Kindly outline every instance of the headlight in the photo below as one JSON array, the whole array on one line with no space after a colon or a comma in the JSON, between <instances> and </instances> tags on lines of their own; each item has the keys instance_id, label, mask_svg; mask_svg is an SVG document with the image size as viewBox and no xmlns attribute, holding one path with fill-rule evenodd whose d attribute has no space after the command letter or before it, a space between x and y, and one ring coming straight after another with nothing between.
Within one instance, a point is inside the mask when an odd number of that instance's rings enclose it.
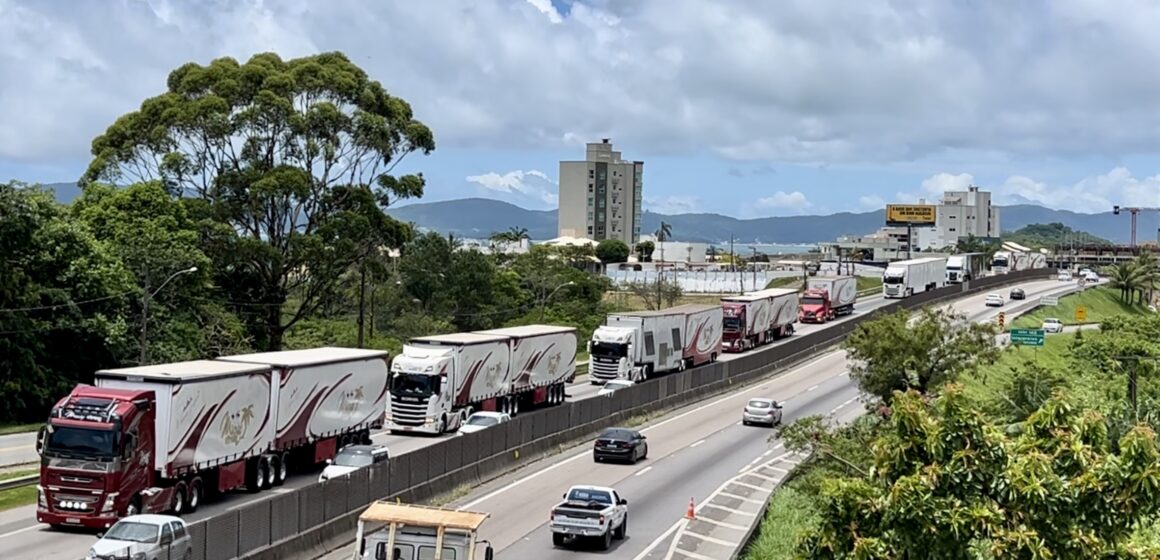
<instances>
[{"instance_id":1,"label":"headlight","mask_svg":"<svg viewBox=\"0 0 1160 560\"><path fill-rule=\"evenodd\" d=\"M93 560L96 558L96 554L94 550L90 549L87 553L85 559L86 560Z\"/></svg>"},{"instance_id":2,"label":"headlight","mask_svg":"<svg viewBox=\"0 0 1160 560\"><path fill-rule=\"evenodd\" d=\"M102 513L114 510L116 499L119 494L118 492L112 492L106 496L106 498L102 506L101 511Z\"/></svg>"},{"instance_id":3,"label":"headlight","mask_svg":"<svg viewBox=\"0 0 1160 560\"><path fill-rule=\"evenodd\" d=\"M132 554L131 560L145 560L146 556L145 552L137 552Z\"/></svg>"},{"instance_id":4,"label":"headlight","mask_svg":"<svg viewBox=\"0 0 1160 560\"><path fill-rule=\"evenodd\" d=\"M37 484L38 506L43 509L47 509L48 506L45 492L43 486Z\"/></svg>"}]
</instances>

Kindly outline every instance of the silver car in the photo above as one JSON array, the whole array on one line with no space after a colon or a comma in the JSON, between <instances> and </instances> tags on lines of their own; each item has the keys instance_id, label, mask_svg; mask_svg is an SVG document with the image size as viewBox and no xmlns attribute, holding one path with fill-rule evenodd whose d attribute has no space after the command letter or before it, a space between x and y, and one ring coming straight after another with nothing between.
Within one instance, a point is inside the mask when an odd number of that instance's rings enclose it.
<instances>
[{"instance_id":1,"label":"silver car","mask_svg":"<svg viewBox=\"0 0 1160 560\"><path fill-rule=\"evenodd\" d=\"M743 411L742 421L744 425L759 424L767 425L772 427L782 423L782 407L777 401L767 398L753 398L748 401Z\"/></svg>"},{"instance_id":2,"label":"silver car","mask_svg":"<svg viewBox=\"0 0 1160 560\"><path fill-rule=\"evenodd\" d=\"M159 559L170 560L189 560L193 557L192 543L185 523L181 518L165 515L144 514L125 517L117 522L105 532L98 535L99 539L90 549L85 560Z\"/></svg>"}]
</instances>

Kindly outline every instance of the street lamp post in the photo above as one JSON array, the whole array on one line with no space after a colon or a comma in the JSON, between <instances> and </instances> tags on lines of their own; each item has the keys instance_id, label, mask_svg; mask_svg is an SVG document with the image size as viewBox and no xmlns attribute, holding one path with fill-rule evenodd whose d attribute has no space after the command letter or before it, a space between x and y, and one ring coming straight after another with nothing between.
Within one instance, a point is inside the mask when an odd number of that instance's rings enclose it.
<instances>
[{"instance_id":1,"label":"street lamp post","mask_svg":"<svg viewBox=\"0 0 1160 560\"><path fill-rule=\"evenodd\" d=\"M140 340L140 348L139 365L146 365L148 357L148 332L149 308L151 300L171 281L178 276L195 272L199 269L195 266L171 274L163 283L151 292L149 284L149 274L147 269L145 273L145 288L142 298L142 322Z\"/></svg>"},{"instance_id":2,"label":"street lamp post","mask_svg":"<svg viewBox=\"0 0 1160 560\"><path fill-rule=\"evenodd\" d=\"M541 300L540 309L540 323L542 323L545 319L546 304L558 291L566 287L575 285L573 281L568 281L558 286L546 297Z\"/></svg>"}]
</instances>

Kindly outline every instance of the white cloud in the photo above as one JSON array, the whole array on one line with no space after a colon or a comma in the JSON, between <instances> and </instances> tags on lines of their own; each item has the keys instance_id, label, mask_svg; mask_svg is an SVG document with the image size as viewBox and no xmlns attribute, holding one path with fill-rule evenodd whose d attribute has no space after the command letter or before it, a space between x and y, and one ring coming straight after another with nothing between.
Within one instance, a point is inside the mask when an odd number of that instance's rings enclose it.
<instances>
[{"instance_id":1,"label":"white cloud","mask_svg":"<svg viewBox=\"0 0 1160 560\"><path fill-rule=\"evenodd\" d=\"M887 203L884 199L876 195L860 196L858 200L859 209L864 210L880 210L884 208Z\"/></svg>"},{"instance_id":2,"label":"white cloud","mask_svg":"<svg viewBox=\"0 0 1160 560\"><path fill-rule=\"evenodd\" d=\"M799 191L795 191L788 193L781 191L777 191L770 196L761 198L756 201L756 206L760 208L773 210L783 214L793 214L800 213L812 207L812 205L805 195Z\"/></svg>"},{"instance_id":3,"label":"white cloud","mask_svg":"<svg viewBox=\"0 0 1160 560\"><path fill-rule=\"evenodd\" d=\"M654 0L573 2L564 16L547 0L429 0L424 2L284 1L146 2L48 2L0 0L0 84L0 156L0 161L30 164L86 158L90 140L118 117L164 89L168 72L186 62L272 51L288 57L341 49L389 89L412 103L417 117L431 125L442 148L563 149L576 141L608 136L638 154L710 151L729 158L820 163L913 163L955 154L986 154L1017 161L1030 157L1153 152L1160 139L1160 73L1153 71L1160 54L1160 4L1063 0L1047 3L852 3L835 0L757 1ZM981 42L977 29L989 30Z\"/></svg>"},{"instance_id":4,"label":"white cloud","mask_svg":"<svg viewBox=\"0 0 1160 560\"><path fill-rule=\"evenodd\" d=\"M526 171L514 170L501 175L495 172L490 172L479 175L466 176L466 181L476 185L482 189L482 194L489 197L502 199L523 206L534 206L538 208L555 208L558 202L558 186L548 175L543 172L535 170Z\"/></svg>"},{"instance_id":5,"label":"white cloud","mask_svg":"<svg viewBox=\"0 0 1160 560\"><path fill-rule=\"evenodd\" d=\"M703 204L700 198L692 196L680 196L652 197L643 197L643 204L644 208L650 211L668 215L695 213L700 211L699 209Z\"/></svg>"},{"instance_id":6,"label":"white cloud","mask_svg":"<svg viewBox=\"0 0 1160 560\"><path fill-rule=\"evenodd\" d=\"M1031 203L1053 208L1089 213L1110 211L1114 205L1150 207L1160 207L1160 174L1138 179L1125 167L1117 167L1104 174L1085 178L1071 185L1052 185L1021 175L1015 175L1008 178L1000 185L992 189L997 204Z\"/></svg>"}]
</instances>

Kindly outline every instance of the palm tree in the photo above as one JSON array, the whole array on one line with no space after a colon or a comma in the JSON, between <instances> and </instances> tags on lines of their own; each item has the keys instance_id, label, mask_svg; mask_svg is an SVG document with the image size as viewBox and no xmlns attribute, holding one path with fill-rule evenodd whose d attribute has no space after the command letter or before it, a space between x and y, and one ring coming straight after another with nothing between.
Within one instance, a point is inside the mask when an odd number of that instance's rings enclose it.
<instances>
[{"instance_id":1,"label":"palm tree","mask_svg":"<svg viewBox=\"0 0 1160 560\"><path fill-rule=\"evenodd\" d=\"M671 225L661 220L660 226L654 235L657 237L658 242L662 242L666 241L670 239L672 235L672 230Z\"/></svg>"},{"instance_id":2,"label":"palm tree","mask_svg":"<svg viewBox=\"0 0 1160 560\"><path fill-rule=\"evenodd\" d=\"M526 228L514 227L510 227L507 231L491 233L490 240L496 243L511 243L518 244L523 240L529 238L528 230Z\"/></svg>"},{"instance_id":3,"label":"palm tree","mask_svg":"<svg viewBox=\"0 0 1160 560\"><path fill-rule=\"evenodd\" d=\"M1155 289L1160 288L1160 264L1155 255L1149 252L1142 252L1135 260L1135 266L1139 269L1140 281L1139 291L1142 303L1148 304L1151 303Z\"/></svg>"},{"instance_id":4,"label":"palm tree","mask_svg":"<svg viewBox=\"0 0 1160 560\"><path fill-rule=\"evenodd\" d=\"M1141 290L1143 283L1143 271L1138 265L1136 261L1125 261L1110 267L1110 285L1120 291L1120 298L1126 303L1131 304L1137 291Z\"/></svg>"}]
</instances>

